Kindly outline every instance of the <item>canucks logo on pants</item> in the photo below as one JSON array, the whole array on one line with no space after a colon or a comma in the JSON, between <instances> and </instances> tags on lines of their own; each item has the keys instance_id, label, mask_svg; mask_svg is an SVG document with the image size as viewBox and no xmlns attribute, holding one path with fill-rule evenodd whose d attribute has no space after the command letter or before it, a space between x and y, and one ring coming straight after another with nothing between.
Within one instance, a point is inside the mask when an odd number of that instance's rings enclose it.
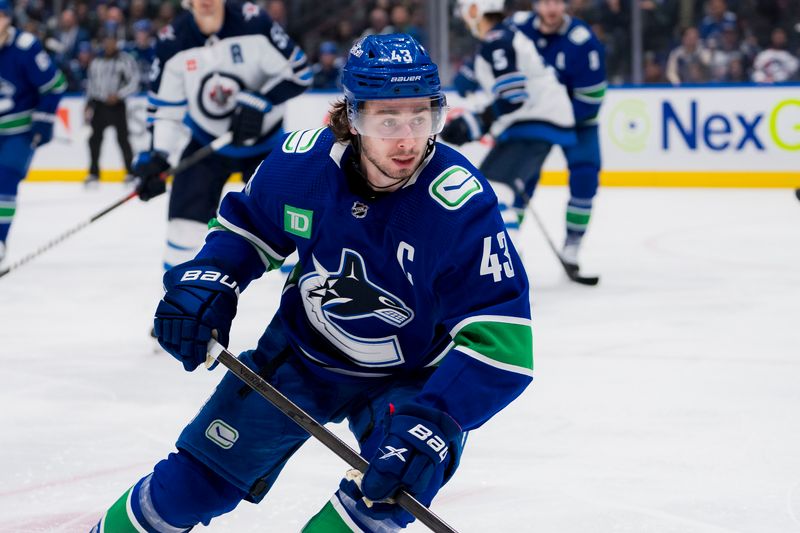
<instances>
[{"instance_id":1,"label":"canucks logo on pants","mask_svg":"<svg viewBox=\"0 0 800 533\"><path fill-rule=\"evenodd\" d=\"M387 327L377 327L387 323L391 329L402 327L413 319L414 313L403 301L370 281L367 275L363 258L353 250L343 248L338 272L329 272L312 256L315 270L303 276L299 282L299 288L302 296L307 317L316 330L359 365L373 367L392 366L405 362L396 334L377 337L367 337L354 334L352 330L357 328L359 322L366 320L371 322L368 330L379 332Z\"/></svg>"}]
</instances>

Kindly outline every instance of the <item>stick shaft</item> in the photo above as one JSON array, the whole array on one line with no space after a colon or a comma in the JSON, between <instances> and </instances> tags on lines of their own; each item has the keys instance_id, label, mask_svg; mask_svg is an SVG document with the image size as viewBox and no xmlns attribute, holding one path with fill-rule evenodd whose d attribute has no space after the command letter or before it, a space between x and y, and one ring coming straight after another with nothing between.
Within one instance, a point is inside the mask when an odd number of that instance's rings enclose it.
<instances>
[{"instance_id":1,"label":"stick shaft","mask_svg":"<svg viewBox=\"0 0 800 533\"><path fill-rule=\"evenodd\" d=\"M264 379L241 362L235 356L213 339L209 343L209 358L217 361L304 429L352 467L362 472L366 471L369 463L347 444L314 419L303 410ZM401 490L394 497L396 502L436 533L456 533L456 531L430 510L408 493Z\"/></svg>"},{"instance_id":2,"label":"stick shaft","mask_svg":"<svg viewBox=\"0 0 800 533\"><path fill-rule=\"evenodd\" d=\"M12 271L27 263L89 225L122 205L133 198L137 196L137 192L133 191L111 205L58 236L29 254L0 270L0 278ZM168 169L161 174L161 178L165 179L171 175L179 173L196 164L212 153L216 152L231 142L232 134L228 132L190 155L173 168Z\"/></svg>"}]
</instances>

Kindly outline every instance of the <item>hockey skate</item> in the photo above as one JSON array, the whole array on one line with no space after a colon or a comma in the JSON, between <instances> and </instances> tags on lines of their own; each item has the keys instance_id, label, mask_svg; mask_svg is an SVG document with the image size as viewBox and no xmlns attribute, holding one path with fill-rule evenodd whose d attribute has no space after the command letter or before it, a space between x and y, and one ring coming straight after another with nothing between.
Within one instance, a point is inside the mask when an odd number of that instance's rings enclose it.
<instances>
[{"instance_id":1,"label":"hockey skate","mask_svg":"<svg viewBox=\"0 0 800 533\"><path fill-rule=\"evenodd\" d=\"M564 245L560 253L560 257L569 273L576 273L579 271L578 256L580 245L580 241L575 241L567 240Z\"/></svg>"},{"instance_id":2,"label":"hockey skate","mask_svg":"<svg viewBox=\"0 0 800 533\"><path fill-rule=\"evenodd\" d=\"M99 185L99 175L95 174L88 174L85 178L83 183L84 187L88 189L95 188Z\"/></svg>"}]
</instances>

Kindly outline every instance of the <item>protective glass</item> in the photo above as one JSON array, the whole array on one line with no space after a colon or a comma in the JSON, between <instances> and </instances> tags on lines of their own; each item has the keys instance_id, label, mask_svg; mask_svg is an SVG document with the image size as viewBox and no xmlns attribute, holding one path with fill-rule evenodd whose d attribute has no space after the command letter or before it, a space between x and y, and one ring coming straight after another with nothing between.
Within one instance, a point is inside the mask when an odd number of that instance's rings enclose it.
<instances>
[{"instance_id":1,"label":"protective glass","mask_svg":"<svg viewBox=\"0 0 800 533\"><path fill-rule=\"evenodd\" d=\"M350 123L360 135L379 138L412 138L429 137L440 133L444 126L448 109L446 102L443 96L429 97L361 101L349 108L348 116Z\"/></svg>"}]
</instances>

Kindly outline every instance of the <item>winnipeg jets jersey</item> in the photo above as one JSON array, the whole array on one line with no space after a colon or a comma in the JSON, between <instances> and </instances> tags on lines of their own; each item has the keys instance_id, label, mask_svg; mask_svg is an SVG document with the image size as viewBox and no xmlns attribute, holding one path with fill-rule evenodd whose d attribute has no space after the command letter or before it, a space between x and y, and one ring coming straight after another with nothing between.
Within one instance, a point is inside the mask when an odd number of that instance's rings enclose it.
<instances>
[{"instance_id":1,"label":"winnipeg jets jersey","mask_svg":"<svg viewBox=\"0 0 800 533\"><path fill-rule=\"evenodd\" d=\"M34 112L50 115L54 114L61 96L66 88L66 81L63 75L56 67L36 37L29 33L20 31L10 26L8 39L4 45L0 46L0 135L12 135L30 130Z\"/></svg>"},{"instance_id":2,"label":"winnipeg jets jersey","mask_svg":"<svg viewBox=\"0 0 800 533\"><path fill-rule=\"evenodd\" d=\"M372 197L358 193L363 181L352 172L353 150L349 144L337 143L328 127L289 134L254 174L243 191L226 194L199 258L214 257L218 265L221 260L242 286L279 264L296 249L300 260L285 285L278 314L293 348L312 371L333 380L371 380L437 366L417 401L445 410L466 429L477 427L517 396L531 380L532 344L528 282L519 257L505 231L492 189L466 157L439 143L404 188Z\"/></svg>"},{"instance_id":3,"label":"winnipeg jets jersey","mask_svg":"<svg viewBox=\"0 0 800 533\"><path fill-rule=\"evenodd\" d=\"M595 124L606 89L605 52L603 46L591 30L583 21L567 16L558 31L552 34L545 34L540 31L540 19L532 13L519 13L514 16L515 25L533 41L547 64L555 69L559 80L567 89L573 108L576 124Z\"/></svg>"},{"instance_id":4,"label":"winnipeg jets jersey","mask_svg":"<svg viewBox=\"0 0 800 533\"><path fill-rule=\"evenodd\" d=\"M571 130L574 124L571 106L564 87L558 83L555 72L544 63L535 46L525 35L517 31L512 24L503 23L498 25L486 34L474 62L474 76L477 83L484 92L491 96L495 119L490 128L490 133L499 140L516 137L545 139L558 144L574 144L574 134Z\"/></svg>"},{"instance_id":5,"label":"winnipeg jets jersey","mask_svg":"<svg viewBox=\"0 0 800 533\"><path fill-rule=\"evenodd\" d=\"M225 3L225 19L219 33L209 36L202 35L191 13L185 13L159 32L155 60L150 74L151 90L148 97L153 125L153 148L174 154L185 140L178 125L183 122L196 140L205 144L228 131L237 93L244 90L258 93L266 97L273 107L265 116L261 132L268 137L256 146L224 148L220 153L235 157L245 157L265 152L270 144L270 134L279 133L287 100L301 93L310 86L312 75L304 53L277 23L273 22L261 8L254 4L230 1Z\"/></svg>"}]
</instances>

